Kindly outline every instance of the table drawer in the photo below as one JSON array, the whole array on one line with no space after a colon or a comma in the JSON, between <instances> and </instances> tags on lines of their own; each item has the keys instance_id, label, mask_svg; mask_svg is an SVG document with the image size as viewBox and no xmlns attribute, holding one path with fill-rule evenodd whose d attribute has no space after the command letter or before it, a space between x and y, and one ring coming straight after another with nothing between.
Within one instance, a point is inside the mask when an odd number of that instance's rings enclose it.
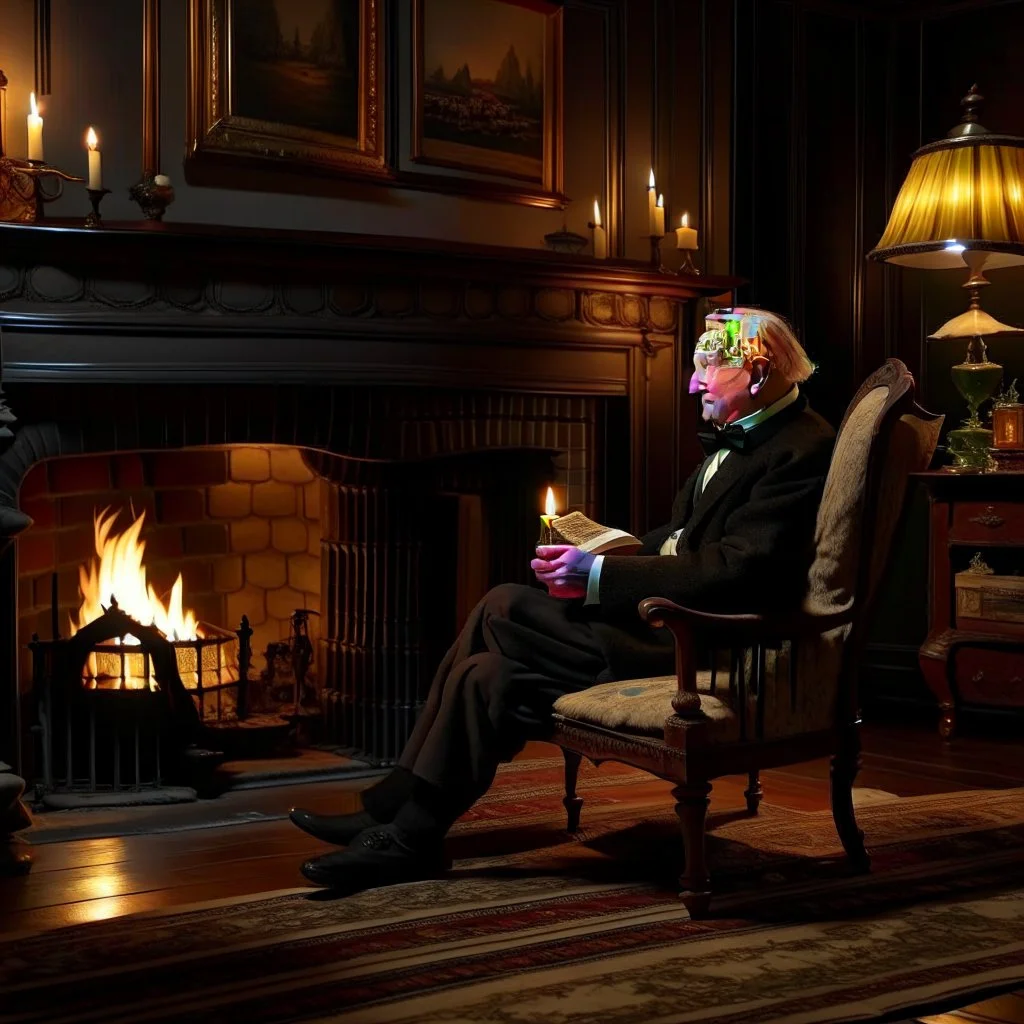
<instances>
[{"instance_id":1,"label":"table drawer","mask_svg":"<svg viewBox=\"0 0 1024 1024\"><path fill-rule=\"evenodd\" d=\"M977 502L959 502L954 505L950 540L960 542L974 542L1024 545L1024 504L1004 502L989 503Z\"/></svg>"},{"instance_id":2,"label":"table drawer","mask_svg":"<svg viewBox=\"0 0 1024 1024\"><path fill-rule=\"evenodd\" d=\"M962 647L957 650L954 663L956 684L961 699L968 703L1005 706L1024 706L1024 643L1017 649L987 649L979 647Z\"/></svg>"}]
</instances>

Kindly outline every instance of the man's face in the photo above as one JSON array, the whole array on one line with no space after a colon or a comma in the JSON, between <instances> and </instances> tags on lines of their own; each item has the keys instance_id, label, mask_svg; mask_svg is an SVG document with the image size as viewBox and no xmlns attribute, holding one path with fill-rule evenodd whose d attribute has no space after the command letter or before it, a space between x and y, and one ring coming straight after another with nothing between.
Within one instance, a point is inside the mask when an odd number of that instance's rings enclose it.
<instances>
[{"instance_id":1,"label":"man's face","mask_svg":"<svg viewBox=\"0 0 1024 1024\"><path fill-rule=\"evenodd\" d=\"M690 379L689 393L701 395L703 419L722 426L746 415L751 411L752 400L749 390L752 378L749 363L734 367L723 361L721 352L704 352L697 350L693 358L695 371Z\"/></svg>"},{"instance_id":2,"label":"man's face","mask_svg":"<svg viewBox=\"0 0 1024 1024\"><path fill-rule=\"evenodd\" d=\"M698 341L693 358L695 370L690 380L689 393L701 395L703 419L721 426L743 417L753 410L753 401L750 392L752 380L752 367L751 356L759 350L756 321L723 312L707 319L705 332Z\"/></svg>"}]
</instances>

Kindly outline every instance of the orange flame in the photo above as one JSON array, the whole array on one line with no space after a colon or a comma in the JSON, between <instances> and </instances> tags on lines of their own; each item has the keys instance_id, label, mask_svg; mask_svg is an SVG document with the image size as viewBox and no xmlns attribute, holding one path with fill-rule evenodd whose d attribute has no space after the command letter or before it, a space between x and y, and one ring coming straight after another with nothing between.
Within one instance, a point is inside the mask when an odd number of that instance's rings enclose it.
<instances>
[{"instance_id":1,"label":"orange flame","mask_svg":"<svg viewBox=\"0 0 1024 1024\"><path fill-rule=\"evenodd\" d=\"M545 515L553 517L557 514L557 508L555 496L552 487L549 486L547 490L545 504Z\"/></svg>"},{"instance_id":2,"label":"orange flame","mask_svg":"<svg viewBox=\"0 0 1024 1024\"><path fill-rule=\"evenodd\" d=\"M139 540L145 517L145 511L122 533L111 533L119 514L105 509L94 515L95 556L88 566L80 566L79 574L82 599L77 622L71 621L71 635L103 614L103 603L116 598L119 608L132 618L145 625L155 625L170 641L196 639L198 624L193 611L184 611L182 605L182 578L179 573L166 605L149 583L143 561L145 542ZM135 637L125 637L126 644L138 644Z\"/></svg>"}]
</instances>

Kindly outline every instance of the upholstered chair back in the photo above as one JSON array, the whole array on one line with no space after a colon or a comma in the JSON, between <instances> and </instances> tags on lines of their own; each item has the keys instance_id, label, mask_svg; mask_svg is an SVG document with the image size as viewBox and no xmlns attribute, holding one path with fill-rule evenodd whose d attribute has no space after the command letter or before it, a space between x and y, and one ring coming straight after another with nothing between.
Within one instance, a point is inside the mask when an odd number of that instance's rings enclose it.
<instances>
[{"instance_id":1,"label":"upholstered chair back","mask_svg":"<svg viewBox=\"0 0 1024 1024\"><path fill-rule=\"evenodd\" d=\"M896 529L901 518L910 474L926 469L935 451L943 418L923 411L913 403L913 381L902 362L891 360L857 393L846 413L838 435L817 518L814 559L810 568L804 610L809 616L851 612L851 622L821 635L820 643L808 647L797 660L804 686L811 671L834 698L844 692L848 698L842 709L833 704L833 711L846 710L855 702L855 682L874 598L887 566Z\"/></svg>"}]
</instances>

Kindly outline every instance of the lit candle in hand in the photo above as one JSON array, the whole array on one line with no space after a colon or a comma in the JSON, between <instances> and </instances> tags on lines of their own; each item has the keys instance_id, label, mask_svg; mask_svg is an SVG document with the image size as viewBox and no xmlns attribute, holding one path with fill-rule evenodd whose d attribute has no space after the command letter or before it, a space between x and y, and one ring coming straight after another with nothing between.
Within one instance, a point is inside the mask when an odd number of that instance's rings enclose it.
<instances>
[{"instance_id":1,"label":"lit candle in hand","mask_svg":"<svg viewBox=\"0 0 1024 1024\"><path fill-rule=\"evenodd\" d=\"M652 234L660 238L665 235L665 220L664 195L659 195L657 199L657 204L655 208L655 216Z\"/></svg>"},{"instance_id":2,"label":"lit candle in hand","mask_svg":"<svg viewBox=\"0 0 1024 1024\"><path fill-rule=\"evenodd\" d=\"M594 258L601 259L607 258L607 235L602 223L600 209L598 200L595 197L593 210L594 218L592 223Z\"/></svg>"},{"instance_id":3,"label":"lit candle in hand","mask_svg":"<svg viewBox=\"0 0 1024 1024\"><path fill-rule=\"evenodd\" d=\"M697 241L697 230L688 225L688 213L683 213L681 221L681 227L676 229L677 241L677 249L682 250L695 250L698 248Z\"/></svg>"},{"instance_id":4,"label":"lit candle in hand","mask_svg":"<svg viewBox=\"0 0 1024 1024\"><path fill-rule=\"evenodd\" d=\"M649 179L648 194L649 232L652 235L656 234L655 227L655 223L657 203L657 196L654 172L651 168Z\"/></svg>"},{"instance_id":5,"label":"lit candle in hand","mask_svg":"<svg viewBox=\"0 0 1024 1024\"><path fill-rule=\"evenodd\" d=\"M43 119L39 114L35 95L33 91L30 95L30 112L27 118L28 140L28 160L41 162L44 160L43 139L42 133L43 129Z\"/></svg>"},{"instance_id":6,"label":"lit candle in hand","mask_svg":"<svg viewBox=\"0 0 1024 1024\"><path fill-rule=\"evenodd\" d=\"M552 523L559 518L556 512L556 503L553 489L549 486L547 490L545 502L545 512L541 516L541 531L540 544L550 544L552 539L551 532Z\"/></svg>"},{"instance_id":7,"label":"lit candle in hand","mask_svg":"<svg viewBox=\"0 0 1024 1024\"><path fill-rule=\"evenodd\" d=\"M102 187L101 153L98 148L98 138L94 129L91 125L87 132L86 141L88 152L88 190L100 191Z\"/></svg>"}]
</instances>

